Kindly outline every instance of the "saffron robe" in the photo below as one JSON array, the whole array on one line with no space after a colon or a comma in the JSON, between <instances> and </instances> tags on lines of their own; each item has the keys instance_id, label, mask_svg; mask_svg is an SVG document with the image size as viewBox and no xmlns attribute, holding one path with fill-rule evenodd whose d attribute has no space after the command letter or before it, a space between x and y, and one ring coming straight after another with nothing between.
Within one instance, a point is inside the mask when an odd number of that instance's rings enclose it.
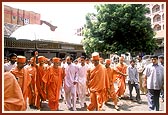
<instances>
[{"instance_id":1,"label":"saffron robe","mask_svg":"<svg viewBox=\"0 0 168 115\"><path fill-rule=\"evenodd\" d=\"M94 67L91 69L89 74L91 75L87 77L89 77L88 80L88 85L90 92L90 96L91 102L87 108L87 109L91 111L95 109L95 108L99 111L103 110L102 109L103 101L103 95L105 87L105 72L104 67L100 64L99 64L95 67Z\"/></svg>"},{"instance_id":2,"label":"saffron robe","mask_svg":"<svg viewBox=\"0 0 168 115\"><path fill-rule=\"evenodd\" d=\"M116 92L117 96L120 97L123 95L124 95L126 89L126 85L125 81L126 77L118 73L116 77L118 84L118 88ZM125 64L121 64L119 63L117 64L115 70L116 68L116 72L120 72L121 73L126 74L127 66Z\"/></svg>"},{"instance_id":3,"label":"saffron robe","mask_svg":"<svg viewBox=\"0 0 168 115\"><path fill-rule=\"evenodd\" d=\"M114 78L115 80L114 75L116 73L113 68L107 67L109 68L105 68L106 80L105 84L106 83L105 87L106 86L104 98L103 98L105 102L109 100L111 97L115 105L117 105L117 97L115 92L114 83Z\"/></svg>"},{"instance_id":4,"label":"saffron robe","mask_svg":"<svg viewBox=\"0 0 168 115\"><path fill-rule=\"evenodd\" d=\"M5 72L4 75L4 111L24 111L25 109L25 103L21 89L14 75L9 72Z\"/></svg>"},{"instance_id":5,"label":"saffron robe","mask_svg":"<svg viewBox=\"0 0 168 115\"><path fill-rule=\"evenodd\" d=\"M28 92L31 82L31 78L27 69L26 67L25 69L25 67L20 70L16 67L12 69L11 72L15 77L16 78L21 89L23 94L24 99L26 104L25 105L25 111L27 108L27 104Z\"/></svg>"},{"instance_id":6,"label":"saffron robe","mask_svg":"<svg viewBox=\"0 0 168 115\"><path fill-rule=\"evenodd\" d=\"M36 85L36 81L37 71L35 66L28 66L28 68L27 68L29 72L29 76L30 75L32 79L31 82L33 90L34 90L34 95L33 95L31 90L32 90L30 87L29 89L29 96L28 94L29 100L29 105L32 105L37 106L37 101L38 91Z\"/></svg>"},{"instance_id":7,"label":"saffron robe","mask_svg":"<svg viewBox=\"0 0 168 115\"><path fill-rule=\"evenodd\" d=\"M50 66L45 75L44 75L42 79L45 84L46 82L48 93L48 100L49 100L48 104L51 110L57 110L59 105L59 97L60 89L62 85L62 81L64 77L64 72L62 68L61 67L55 68L52 66Z\"/></svg>"}]
</instances>

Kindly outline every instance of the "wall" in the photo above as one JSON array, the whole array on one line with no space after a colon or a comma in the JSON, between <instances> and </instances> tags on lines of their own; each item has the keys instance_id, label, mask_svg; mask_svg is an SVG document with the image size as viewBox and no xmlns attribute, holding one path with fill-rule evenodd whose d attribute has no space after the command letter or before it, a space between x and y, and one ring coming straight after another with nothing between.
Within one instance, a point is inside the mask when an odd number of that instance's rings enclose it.
<instances>
[{"instance_id":1,"label":"wall","mask_svg":"<svg viewBox=\"0 0 168 115\"><path fill-rule=\"evenodd\" d=\"M35 24L40 24L40 20L41 16L39 13L36 13L32 11L28 11L20 9L13 8L9 6L4 5L4 23L8 23L20 25Z\"/></svg>"}]
</instances>

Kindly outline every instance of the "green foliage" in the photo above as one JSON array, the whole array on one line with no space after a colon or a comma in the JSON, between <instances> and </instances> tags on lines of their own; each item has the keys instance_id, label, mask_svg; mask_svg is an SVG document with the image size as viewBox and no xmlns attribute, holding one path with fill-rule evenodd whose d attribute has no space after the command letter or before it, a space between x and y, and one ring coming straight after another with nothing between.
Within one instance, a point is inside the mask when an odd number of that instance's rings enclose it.
<instances>
[{"instance_id":1,"label":"green foliage","mask_svg":"<svg viewBox=\"0 0 168 115\"><path fill-rule=\"evenodd\" d=\"M97 11L97 14L89 13L86 16L86 24L83 32L85 37L83 41L84 48L87 54L91 54L94 50L95 51L101 52L105 54L108 52L112 53L117 51L118 52L123 53L127 52L127 51L132 53L137 52L143 52L147 53L150 52L152 53L157 48L156 41L153 37L154 37L154 33L152 28L151 27L150 19L149 19L144 15L150 11L146 8L144 4L102 4L100 5L96 5L95 7ZM100 41L105 41L101 44Z\"/></svg>"}]
</instances>

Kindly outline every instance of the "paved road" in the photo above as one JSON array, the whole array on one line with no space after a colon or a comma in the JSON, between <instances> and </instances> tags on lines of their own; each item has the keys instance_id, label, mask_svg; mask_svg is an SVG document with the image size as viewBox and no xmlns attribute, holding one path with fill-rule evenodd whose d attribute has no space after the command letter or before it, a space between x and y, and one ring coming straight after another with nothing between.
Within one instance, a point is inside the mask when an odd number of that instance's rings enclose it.
<instances>
[{"instance_id":1,"label":"paved road","mask_svg":"<svg viewBox=\"0 0 168 115\"><path fill-rule=\"evenodd\" d=\"M143 103L139 104L135 101L132 101L128 99L128 86L125 93L125 98L120 100L119 99L118 105L120 109L119 110L119 111L117 111L115 108L114 110L114 105L112 101L109 102L105 105L103 105L103 111L106 112L120 112L120 111L122 112L126 111L129 112L149 112L148 109L147 99L146 95L141 95L142 102ZM60 101L59 103L59 112L73 112L75 111L68 110L67 107L65 103L65 101ZM38 112L50 111L49 107L48 106L46 101L42 103L42 107L41 110L37 110L31 109L28 107L27 111L40 111ZM164 113L166 111L164 105L166 105L165 102L161 102L161 98L160 101L160 111ZM81 111L87 112L86 109L81 110L80 107L79 102L77 102L77 112L83 112ZM86 104L88 105L90 103L89 98L88 96L86 99ZM135 89L133 89L133 94L134 98L136 96ZM57 112L58 112L58 111L54 111ZM116 85L115 86L116 88Z\"/></svg>"}]
</instances>

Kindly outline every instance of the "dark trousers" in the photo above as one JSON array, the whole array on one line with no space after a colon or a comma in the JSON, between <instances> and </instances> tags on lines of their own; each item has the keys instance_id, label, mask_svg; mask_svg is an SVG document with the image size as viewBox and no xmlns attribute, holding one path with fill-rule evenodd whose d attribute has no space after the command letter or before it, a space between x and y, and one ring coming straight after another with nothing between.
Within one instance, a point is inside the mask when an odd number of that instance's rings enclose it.
<instances>
[{"instance_id":1,"label":"dark trousers","mask_svg":"<svg viewBox=\"0 0 168 115\"><path fill-rule=\"evenodd\" d=\"M148 100L148 104L149 110L154 110L159 111L159 102L160 90L148 89L148 95L147 93Z\"/></svg>"},{"instance_id":2,"label":"dark trousers","mask_svg":"<svg viewBox=\"0 0 168 115\"><path fill-rule=\"evenodd\" d=\"M163 88L160 92L160 96L164 102L164 92Z\"/></svg>"},{"instance_id":3,"label":"dark trousers","mask_svg":"<svg viewBox=\"0 0 168 115\"><path fill-rule=\"evenodd\" d=\"M138 100L142 99L140 97L140 90L139 85L134 83L132 84L129 82L128 81L129 89L130 98L132 98L132 92L134 86L135 88L136 92L137 96L136 94L136 99Z\"/></svg>"}]
</instances>

